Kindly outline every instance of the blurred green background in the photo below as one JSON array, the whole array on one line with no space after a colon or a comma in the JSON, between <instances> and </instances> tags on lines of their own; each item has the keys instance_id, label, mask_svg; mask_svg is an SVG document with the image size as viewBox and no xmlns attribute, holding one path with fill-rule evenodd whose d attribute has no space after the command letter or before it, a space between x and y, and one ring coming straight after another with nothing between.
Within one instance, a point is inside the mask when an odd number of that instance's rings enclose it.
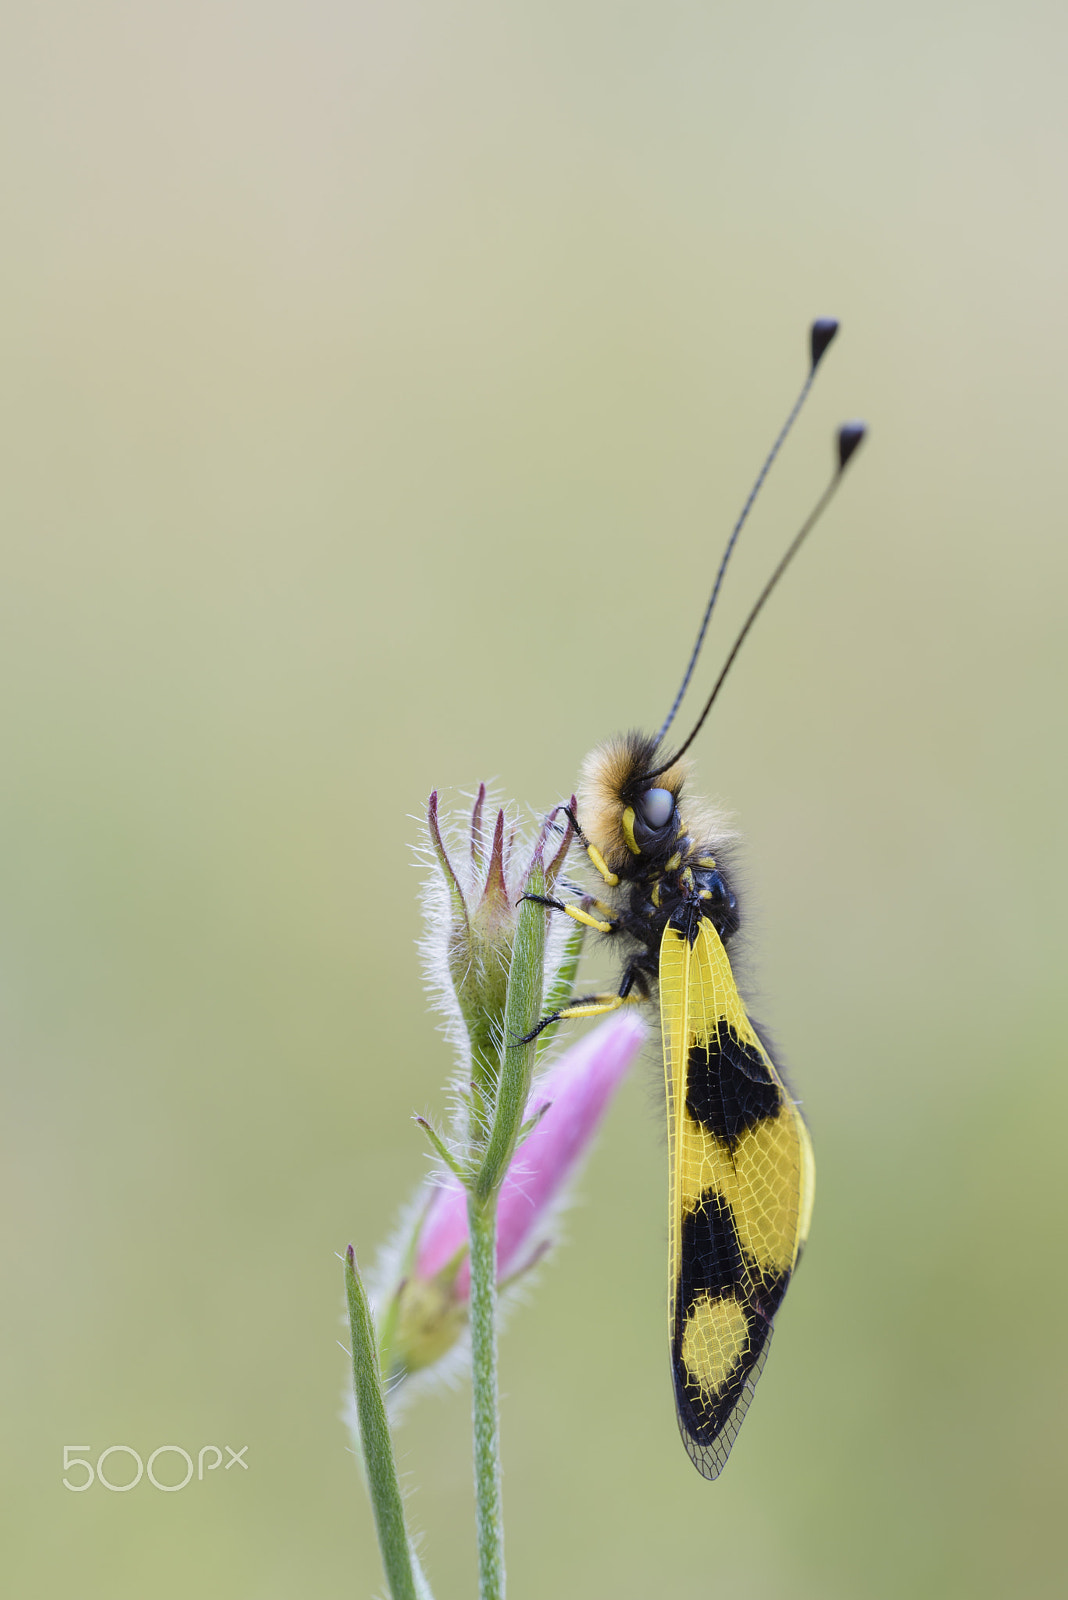
<instances>
[{"instance_id":1,"label":"blurred green background","mask_svg":"<svg viewBox=\"0 0 1068 1600\"><path fill-rule=\"evenodd\" d=\"M0 990L6 1094L4 1568L17 1596L365 1596L383 1588L369 1515L339 1421L342 1247L369 1259L426 1166L411 1110L439 1110L450 1061L421 997L412 845L427 792L492 779L533 816L570 792L581 756L611 730L660 719L676 686L725 533L802 375L808 319L834 312L845 330L741 549L701 682L823 481L838 420L864 414L873 433L837 503L756 630L699 749L700 784L731 807L745 836L752 987L804 1095L820 1165L814 1232L753 1409L722 1481L699 1480L675 1435L663 1325L665 1175L656 1061L650 1056L614 1105L560 1253L501 1346L511 1595L785 1597L1061 1595L1065 1474L1064 676L1067 14L1053 3L572 4L56 3L10 11L3 57L3 496ZM438 1600L474 1592L467 1389L422 1403L399 1438ZM62 1448L248 1445L248 1464L176 1494L64 1490ZM618 1334L595 1370L585 1342L595 1319Z\"/></svg>"}]
</instances>

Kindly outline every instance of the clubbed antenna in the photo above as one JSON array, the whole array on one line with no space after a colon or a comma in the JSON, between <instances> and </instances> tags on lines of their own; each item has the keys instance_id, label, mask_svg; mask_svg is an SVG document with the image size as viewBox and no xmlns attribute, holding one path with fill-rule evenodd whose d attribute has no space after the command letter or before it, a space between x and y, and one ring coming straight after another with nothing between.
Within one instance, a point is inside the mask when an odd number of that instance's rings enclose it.
<instances>
[{"instance_id":1,"label":"clubbed antenna","mask_svg":"<svg viewBox=\"0 0 1068 1600\"><path fill-rule=\"evenodd\" d=\"M778 564L752 608L731 649L699 718L691 733L684 743L672 756L653 772L644 775L642 782L647 783L663 774L681 757L694 741L713 705L742 644L767 600L809 533L819 520L837 491L847 466L866 434L867 425L859 420L841 425L836 436L836 466L830 481Z\"/></svg>"},{"instance_id":2,"label":"clubbed antenna","mask_svg":"<svg viewBox=\"0 0 1068 1600\"><path fill-rule=\"evenodd\" d=\"M839 323L835 318L820 318L812 323L810 331L810 367L803 386L752 487L727 543L689 662L680 687L668 715L657 736L657 743L662 742L676 715L694 671L731 555L757 495L793 425L807 397L822 358L838 331Z\"/></svg>"}]
</instances>

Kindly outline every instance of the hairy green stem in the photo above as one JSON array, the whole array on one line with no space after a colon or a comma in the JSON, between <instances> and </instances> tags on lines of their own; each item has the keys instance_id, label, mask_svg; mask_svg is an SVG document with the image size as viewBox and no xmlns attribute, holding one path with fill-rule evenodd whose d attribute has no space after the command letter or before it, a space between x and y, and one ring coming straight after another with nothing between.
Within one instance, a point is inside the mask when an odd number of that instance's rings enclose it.
<instances>
[{"instance_id":1,"label":"hairy green stem","mask_svg":"<svg viewBox=\"0 0 1068 1600\"><path fill-rule=\"evenodd\" d=\"M393 1446L386 1415L375 1335L370 1308L350 1244L346 1254L345 1277L351 1331L353 1377L359 1424L359 1431L380 1550L392 1600L419 1600L420 1593L426 1593L425 1586L417 1581L396 1470Z\"/></svg>"},{"instance_id":2,"label":"hairy green stem","mask_svg":"<svg viewBox=\"0 0 1068 1600\"><path fill-rule=\"evenodd\" d=\"M546 916L542 905L526 900L520 909L508 979L504 1039L493 1124L478 1175L467 1196L471 1258L470 1316L472 1355L474 1459L480 1586L480 1600L504 1600L505 1582L500 1456L496 1318L496 1228L498 1195L522 1126L536 1053L534 1041L522 1042L539 1021L543 987ZM544 874L540 857L536 854L525 887L528 894L544 893Z\"/></svg>"},{"instance_id":3,"label":"hairy green stem","mask_svg":"<svg viewBox=\"0 0 1068 1600\"><path fill-rule=\"evenodd\" d=\"M496 1315L496 1228L497 1192L481 1202L473 1192L468 1198L471 1284L470 1297L470 1320L472 1351L473 1437L480 1600L505 1600L504 1535L501 1490Z\"/></svg>"}]
</instances>

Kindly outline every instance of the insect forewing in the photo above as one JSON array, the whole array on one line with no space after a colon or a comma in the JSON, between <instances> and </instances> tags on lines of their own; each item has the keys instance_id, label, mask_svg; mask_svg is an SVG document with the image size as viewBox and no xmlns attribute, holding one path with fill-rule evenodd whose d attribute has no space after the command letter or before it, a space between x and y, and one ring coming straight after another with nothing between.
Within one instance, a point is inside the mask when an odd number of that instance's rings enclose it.
<instances>
[{"instance_id":1,"label":"insect forewing","mask_svg":"<svg viewBox=\"0 0 1068 1600\"><path fill-rule=\"evenodd\" d=\"M723 945L710 919L701 916L690 931L668 924L661 943L659 977L669 1136L669 1328L678 1420L684 1443L696 1467L709 1479L717 1476L725 1464L767 1354L774 1318L807 1233L813 1199L814 1169L810 1139L799 1112L747 1015Z\"/></svg>"}]
</instances>

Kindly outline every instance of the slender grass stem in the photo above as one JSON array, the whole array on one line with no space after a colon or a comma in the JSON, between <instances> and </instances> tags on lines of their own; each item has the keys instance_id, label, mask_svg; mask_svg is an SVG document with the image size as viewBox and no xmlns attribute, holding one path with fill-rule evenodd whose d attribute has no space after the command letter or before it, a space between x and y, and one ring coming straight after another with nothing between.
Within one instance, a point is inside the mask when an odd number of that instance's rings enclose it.
<instances>
[{"instance_id":1,"label":"slender grass stem","mask_svg":"<svg viewBox=\"0 0 1068 1600\"><path fill-rule=\"evenodd\" d=\"M346 1253L345 1277L351 1331L353 1376L361 1443L380 1550L392 1600L420 1600L420 1592L426 1593L424 1584L417 1585L413 1558L406 1524L383 1395L375 1335L369 1304L360 1278L351 1244Z\"/></svg>"}]
</instances>

